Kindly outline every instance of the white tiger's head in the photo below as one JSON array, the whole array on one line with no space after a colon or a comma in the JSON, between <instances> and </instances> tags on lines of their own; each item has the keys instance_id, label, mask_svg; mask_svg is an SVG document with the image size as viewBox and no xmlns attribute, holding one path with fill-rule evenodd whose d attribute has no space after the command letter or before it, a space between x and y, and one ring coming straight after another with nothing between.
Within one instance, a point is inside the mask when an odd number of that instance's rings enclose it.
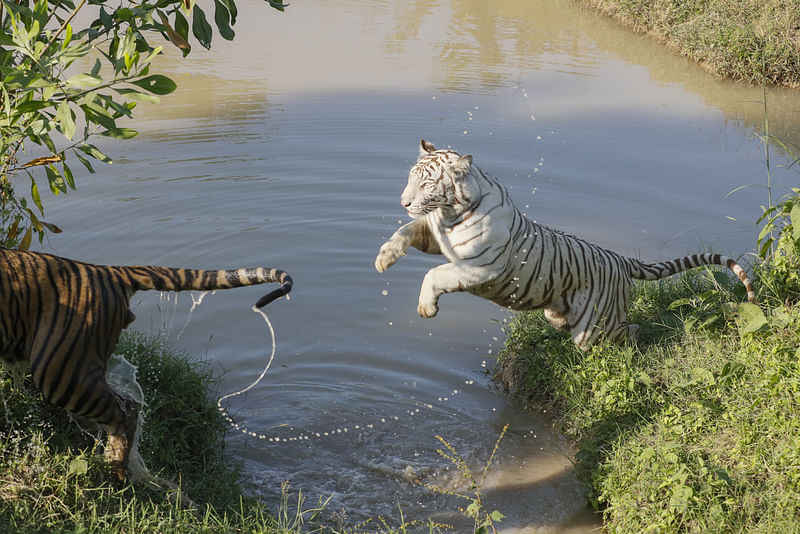
<instances>
[{"instance_id":1,"label":"white tiger's head","mask_svg":"<svg viewBox=\"0 0 800 534\"><path fill-rule=\"evenodd\" d=\"M472 156L466 155L462 156L453 150L437 150L434 146L423 139L420 143L420 151L418 159L409 174L408 183L401 196L401 203L412 218L421 217L438 208L450 209L459 212L461 207L468 206L471 198L470 189L465 179L468 175L472 162Z\"/></svg>"}]
</instances>

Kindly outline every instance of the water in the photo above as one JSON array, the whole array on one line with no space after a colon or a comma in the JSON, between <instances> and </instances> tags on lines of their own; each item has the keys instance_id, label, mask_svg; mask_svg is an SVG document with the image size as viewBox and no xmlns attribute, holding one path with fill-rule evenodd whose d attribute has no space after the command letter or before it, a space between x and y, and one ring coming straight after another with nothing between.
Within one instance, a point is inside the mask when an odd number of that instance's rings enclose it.
<instances>
[{"instance_id":1,"label":"water","mask_svg":"<svg viewBox=\"0 0 800 534\"><path fill-rule=\"evenodd\" d=\"M161 66L179 82L179 91L141 112L134 126L143 133L133 140L102 146L116 161L95 175L78 177L78 191L58 200L46 199L47 217L65 230L45 243L47 251L98 263L140 263L213 268L263 265L289 270L296 283L291 297L266 307L278 336L275 363L260 385L227 405L248 430L282 441L267 441L232 431L229 443L255 493L276 504L283 479L314 501L332 496L327 515L344 510L349 525L374 517L441 520L468 530L456 511L462 501L433 493L409 481L412 473L437 486L466 491L458 473L436 453L441 435L479 472L505 424L510 425L484 486L489 508L504 512L503 532L589 532L598 527L571 472L569 445L553 433L548 414L525 413L491 385L488 375L503 341L504 310L469 295L444 295L438 317L424 321L415 314L421 277L439 260L413 251L385 274L372 268L379 245L407 218L398 201L421 138L474 155L476 163L502 179L529 217L630 255L657 262L708 248L737 257L753 249L764 191L751 187L726 198L726 193L746 183L765 183L764 149L755 135L763 121L762 90L718 80L652 42L568 2L394 2L378 0L294 2L283 15L257 2L243 2L235 42L216 41L213 53L196 50L184 61L171 51ZM251 287L208 295L190 315L193 297L137 293L132 303L137 329L168 334L179 349L212 362L224 375L220 393L240 390L252 382L266 363L271 343L262 319L249 309L265 290ZM769 91L771 132L796 140L797 92ZM773 178L777 186L798 182L784 154L773 153Z\"/></svg>"}]
</instances>

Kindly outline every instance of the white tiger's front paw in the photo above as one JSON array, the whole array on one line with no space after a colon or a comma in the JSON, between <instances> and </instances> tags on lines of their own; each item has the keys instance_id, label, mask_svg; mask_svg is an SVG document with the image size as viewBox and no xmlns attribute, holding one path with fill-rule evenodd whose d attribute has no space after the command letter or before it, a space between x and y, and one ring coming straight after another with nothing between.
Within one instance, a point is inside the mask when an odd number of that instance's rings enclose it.
<instances>
[{"instance_id":1,"label":"white tiger's front paw","mask_svg":"<svg viewBox=\"0 0 800 534\"><path fill-rule=\"evenodd\" d=\"M426 297L422 292L418 302L418 314L424 318L431 318L436 316L439 310L438 303L438 299L434 296L430 296Z\"/></svg>"},{"instance_id":2,"label":"white tiger's front paw","mask_svg":"<svg viewBox=\"0 0 800 534\"><path fill-rule=\"evenodd\" d=\"M438 312L438 304L422 303L421 301L418 305L418 313L421 317L426 318L432 318L436 316Z\"/></svg>"},{"instance_id":3,"label":"white tiger's front paw","mask_svg":"<svg viewBox=\"0 0 800 534\"><path fill-rule=\"evenodd\" d=\"M399 257L405 255L405 251L395 240L391 240L384 243L381 247L375 261L375 267L378 272L383 272L385 271L395 264Z\"/></svg>"}]
</instances>

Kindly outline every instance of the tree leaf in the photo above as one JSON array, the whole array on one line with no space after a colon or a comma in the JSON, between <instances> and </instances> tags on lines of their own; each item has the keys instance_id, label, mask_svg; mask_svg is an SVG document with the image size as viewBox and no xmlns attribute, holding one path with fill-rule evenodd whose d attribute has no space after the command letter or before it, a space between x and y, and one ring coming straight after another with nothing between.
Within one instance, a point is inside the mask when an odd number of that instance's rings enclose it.
<instances>
[{"instance_id":1,"label":"tree leaf","mask_svg":"<svg viewBox=\"0 0 800 534\"><path fill-rule=\"evenodd\" d=\"M102 83L102 79L98 76L93 75L85 73L81 73L73 76L66 80L65 84L69 87L83 88L92 87L96 87Z\"/></svg>"},{"instance_id":2,"label":"tree leaf","mask_svg":"<svg viewBox=\"0 0 800 534\"><path fill-rule=\"evenodd\" d=\"M91 174L92 174L96 173L90 161L84 157L79 154L78 152L74 152L74 153L79 160L86 168Z\"/></svg>"},{"instance_id":3,"label":"tree leaf","mask_svg":"<svg viewBox=\"0 0 800 534\"><path fill-rule=\"evenodd\" d=\"M32 228L28 227L24 236L19 245L19 249L24 251L29 249L31 244L32 236Z\"/></svg>"},{"instance_id":4,"label":"tree leaf","mask_svg":"<svg viewBox=\"0 0 800 534\"><path fill-rule=\"evenodd\" d=\"M151 75L144 78L132 81L133 84L157 95L165 95L171 93L176 89L177 85L175 82L166 76L162 75Z\"/></svg>"},{"instance_id":5,"label":"tree leaf","mask_svg":"<svg viewBox=\"0 0 800 534\"><path fill-rule=\"evenodd\" d=\"M73 113L67 101L63 101L58 107L56 115L56 119L59 124L62 133L68 140L72 140L76 129L76 125L74 120Z\"/></svg>"},{"instance_id":6,"label":"tree leaf","mask_svg":"<svg viewBox=\"0 0 800 534\"><path fill-rule=\"evenodd\" d=\"M51 103L45 101L33 100L28 101L19 103L16 107L16 114L20 114L34 112L52 105Z\"/></svg>"},{"instance_id":7,"label":"tree leaf","mask_svg":"<svg viewBox=\"0 0 800 534\"><path fill-rule=\"evenodd\" d=\"M67 191L66 184L64 179L61 174L54 165L47 165L45 169L50 187L50 188L54 195L58 196L60 192L66 193Z\"/></svg>"},{"instance_id":8,"label":"tree leaf","mask_svg":"<svg viewBox=\"0 0 800 534\"><path fill-rule=\"evenodd\" d=\"M225 7L226 7L230 14L230 23L232 26L235 25L238 14L238 10L234 0L220 0Z\"/></svg>"},{"instance_id":9,"label":"tree leaf","mask_svg":"<svg viewBox=\"0 0 800 534\"><path fill-rule=\"evenodd\" d=\"M113 163L112 160L93 145L88 143L77 147L80 150L86 154L94 158L109 164Z\"/></svg>"},{"instance_id":10,"label":"tree leaf","mask_svg":"<svg viewBox=\"0 0 800 534\"><path fill-rule=\"evenodd\" d=\"M72 190L76 189L74 178L71 170L68 166L65 161L62 164L64 177L67 184Z\"/></svg>"},{"instance_id":11,"label":"tree leaf","mask_svg":"<svg viewBox=\"0 0 800 534\"><path fill-rule=\"evenodd\" d=\"M31 196L34 203L43 215L43 208L40 194L36 183L32 176L31 178Z\"/></svg>"},{"instance_id":12,"label":"tree leaf","mask_svg":"<svg viewBox=\"0 0 800 534\"><path fill-rule=\"evenodd\" d=\"M118 139L128 139L134 137L138 135L138 131L133 129L127 128L114 128L101 132L101 135Z\"/></svg>"},{"instance_id":13,"label":"tree leaf","mask_svg":"<svg viewBox=\"0 0 800 534\"><path fill-rule=\"evenodd\" d=\"M195 4L192 13L192 30L194 35L203 47L210 50L213 33L212 29L199 5Z\"/></svg>"},{"instance_id":14,"label":"tree leaf","mask_svg":"<svg viewBox=\"0 0 800 534\"><path fill-rule=\"evenodd\" d=\"M230 14L227 7L218 0L215 0L215 14L214 16L216 25L221 36L225 39L231 41L235 36L235 32L231 27L229 22L230 20Z\"/></svg>"},{"instance_id":15,"label":"tree leaf","mask_svg":"<svg viewBox=\"0 0 800 534\"><path fill-rule=\"evenodd\" d=\"M177 47L182 50L185 57L191 49L191 47L186 38L182 36L170 26L168 19L162 12L157 11L162 23L166 28L166 33L169 40L171 42ZM179 15L185 22L185 18L178 12L176 12L176 22Z\"/></svg>"}]
</instances>

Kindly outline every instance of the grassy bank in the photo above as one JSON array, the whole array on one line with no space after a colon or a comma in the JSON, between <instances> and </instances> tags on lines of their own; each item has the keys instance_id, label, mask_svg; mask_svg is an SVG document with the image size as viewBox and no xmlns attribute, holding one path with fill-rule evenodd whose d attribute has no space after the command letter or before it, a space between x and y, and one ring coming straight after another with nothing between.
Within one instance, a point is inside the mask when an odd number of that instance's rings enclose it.
<instances>
[{"instance_id":1,"label":"grassy bank","mask_svg":"<svg viewBox=\"0 0 800 534\"><path fill-rule=\"evenodd\" d=\"M647 33L661 40L677 52L698 62L717 75L758 84L771 84L800 88L800 0L584 0L589 5L639 31Z\"/></svg>"},{"instance_id":2,"label":"grassy bank","mask_svg":"<svg viewBox=\"0 0 800 534\"><path fill-rule=\"evenodd\" d=\"M499 379L511 391L535 409L545 405L560 413L559 427L577 443L576 472L589 488L592 504L603 511L608 531L630 533L653 532L800 532L800 294L800 244L790 226L784 226L780 251L756 268L762 309L737 304L737 286L724 273L701 270L660 283L643 283L635 287L631 320L642 324L642 340L635 348L597 347L588 353L580 353L566 335L551 328L539 313L518 314L499 360Z\"/></svg>"},{"instance_id":3,"label":"grassy bank","mask_svg":"<svg viewBox=\"0 0 800 534\"><path fill-rule=\"evenodd\" d=\"M62 411L43 403L38 392L29 384L19 389L7 375L0 375L0 411L4 414L0 421L0 532L163 533L232 532L297 533L297 516L275 519L261 503L243 496L236 469L229 466L224 456L224 434L227 428L209 395L215 382L210 369L172 351L158 339L128 333L116 350L139 367L138 376L148 402L140 450L151 471L181 484L183 490L197 505L196 509L182 508L163 490L142 486L122 486L109 483L108 469L94 449L94 440L78 430Z\"/></svg>"}]
</instances>

